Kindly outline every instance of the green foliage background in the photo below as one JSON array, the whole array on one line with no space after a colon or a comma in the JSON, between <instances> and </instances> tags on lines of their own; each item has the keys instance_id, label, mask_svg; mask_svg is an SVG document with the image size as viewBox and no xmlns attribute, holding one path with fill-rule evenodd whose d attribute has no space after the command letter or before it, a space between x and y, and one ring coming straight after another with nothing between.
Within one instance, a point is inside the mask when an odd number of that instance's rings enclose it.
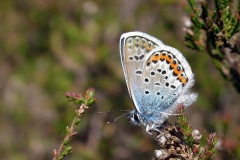
<instances>
[{"instance_id":1,"label":"green foliage background","mask_svg":"<svg viewBox=\"0 0 240 160\"><path fill-rule=\"evenodd\" d=\"M134 109L129 97L121 65L119 53L119 38L122 33L135 30L142 31L161 39L164 43L179 49L189 62L196 77L196 84L192 89L200 95L197 102L187 109L186 114L190 124L205 134L216 131L219 139L223 138L227 148L221 148L214 159L223 159L223 154L231 158L239 156L239 138L240 134L239 121L239 96L229 82L224 81L220 74L215 68L211 59L205 52L194 52L183 45L184 33L183 28L187 15L183 9L188 3L184 0L173 1L147 0L71 0L67 1L27 0L20 1L8 0L0 0L0 115L0 159L15 159L19 160L28 159L53 159L53 149L58 148L65 134L65 128L72 120L76 106L69 104L64 96L66 91L84 92L89 87L96 88L96 96L98 103L89 109L83 117L77 129L78 133L71 142L73 149L73 154L65 159L73 160L78 159L88 160L97 159L101 160L110 159L118 160L133 159L149 159L153 156L153 152L157 145L151 137L145 133L144 127L136 127L128 123L127 118L123 118L110 125L105 123L121 114L101 115L97 114L98 111L105 111L119 109Z\"/></svg>"}]
</instances>

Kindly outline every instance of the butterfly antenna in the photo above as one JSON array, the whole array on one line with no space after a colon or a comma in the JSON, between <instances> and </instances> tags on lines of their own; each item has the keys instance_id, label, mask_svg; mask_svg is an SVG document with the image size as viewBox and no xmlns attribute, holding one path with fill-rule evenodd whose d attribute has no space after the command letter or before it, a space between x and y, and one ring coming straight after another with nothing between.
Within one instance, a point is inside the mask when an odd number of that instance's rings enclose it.
<instances>
[{"instance_id":1,"label":"butterfly antenna","mask_svg":"<svg viewBox=\"0 0 240 160\"><path fill-rule=\"evenodd\" d=\"M104 114L118 112L130 112L132 110L110 110L112 111L102 112L97 112L100 114Z\"/></svg>"},{"instance_id":2,"label":"butterfly antenna","mask_svg":"<svg viewBox=\"0 0 240 160\"><path fill-rule=\"evenodd\" d=\"M124 114L116 118L112 121L110 121L106 122L109 124L112 123L116 121L120 118L128 114L130 114L130 112L126 113L124 113Z\"/></svg>"}]
</instances>

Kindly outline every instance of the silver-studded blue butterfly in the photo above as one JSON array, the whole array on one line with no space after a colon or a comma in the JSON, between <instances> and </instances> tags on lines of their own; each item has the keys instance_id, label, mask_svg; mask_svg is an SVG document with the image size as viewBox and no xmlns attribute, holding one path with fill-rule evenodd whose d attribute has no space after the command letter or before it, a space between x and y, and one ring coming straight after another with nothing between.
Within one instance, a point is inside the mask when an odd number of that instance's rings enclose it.
<instances>
[{"instance_id":1,"label":"silver-studded blue butterfly","mask_svg":"<svg viewBox=\"0 0 240 160\"><path fill-rule=\"evenodd\" d=\"M136 125L142 125L146 126L146 130L150 135L152 131L160 131L158 129L167 118L175 113L178 105L181 104L186 107L192 104L197 98L197 94L190 92L190 88L194 85L195 80L191 68L181 52L174 48L163 44L160 40L145 33L135 31L122 34L120 41L120 55L128 90L136 109L130 112L129 121Z\"/></svg>"}]
</instances>

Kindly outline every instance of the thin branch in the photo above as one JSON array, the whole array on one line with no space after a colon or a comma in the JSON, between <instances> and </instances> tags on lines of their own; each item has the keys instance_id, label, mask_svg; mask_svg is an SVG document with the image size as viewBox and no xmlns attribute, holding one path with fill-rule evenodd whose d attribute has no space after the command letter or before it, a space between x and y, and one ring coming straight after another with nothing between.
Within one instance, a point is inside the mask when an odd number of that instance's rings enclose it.
<instances>
[{"instance_id":1,"label":"thin branch","mask_svg":"<svg viewBox=\"0 0 240 160\"><path fill-rule=\"evenodd\" d=\"M73 120L71 125L69 129L67 126L67 133L59 148L57 152L56 151L55 149L54 152L54 156L53 160L59 160L57 159L61 158L63 152L66 146L66 145L71 137L77 134L78 133L74 131L76 123L78 123L80 119L79 119L82 114L83 112L84 114L84 109L88 108L89 107L85 106L85 104L82 104L76 112L77 113Z\"/></svg>"}]
</instances>

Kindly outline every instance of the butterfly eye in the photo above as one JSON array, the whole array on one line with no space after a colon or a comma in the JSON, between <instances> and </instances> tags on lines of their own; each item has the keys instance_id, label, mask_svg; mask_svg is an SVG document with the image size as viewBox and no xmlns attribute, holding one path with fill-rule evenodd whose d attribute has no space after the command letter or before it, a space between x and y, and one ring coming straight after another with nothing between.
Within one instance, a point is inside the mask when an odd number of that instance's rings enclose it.
<instances>
[{"instance_id":1,"label":"butterfly eye","mask_svg":"<svg viewBox=\"0 0 240 160\"><path fill-rule=\"evenodd\" d=\"M139 121L139 119L137 115L138 114L134 114L134 118L133 116L134 120Z\"/></svg>"},{"instance_id":2,"label":"butterfly eye","mask_svg":"<svg viewBox=\"0 0 240 160\"><path fill-rule=\"evenodd\" d=\"M131 113L129 117L129 122L135 125L140 125L141 123L139 119L139 117L136 111L135 111Z\"/></svg>"},{"instance_id":3,"label":"butterfly eye","mask_svg":"<svg viewBox=\"0 0 240 160\"><path fill-rule=\"evenodd\" d=\"M137 113L136 112L133 116L133 119L136 125L137 123L137 125L141 124L140 119L139 121L139 117Z\"/></svg>"}]
</instances>

